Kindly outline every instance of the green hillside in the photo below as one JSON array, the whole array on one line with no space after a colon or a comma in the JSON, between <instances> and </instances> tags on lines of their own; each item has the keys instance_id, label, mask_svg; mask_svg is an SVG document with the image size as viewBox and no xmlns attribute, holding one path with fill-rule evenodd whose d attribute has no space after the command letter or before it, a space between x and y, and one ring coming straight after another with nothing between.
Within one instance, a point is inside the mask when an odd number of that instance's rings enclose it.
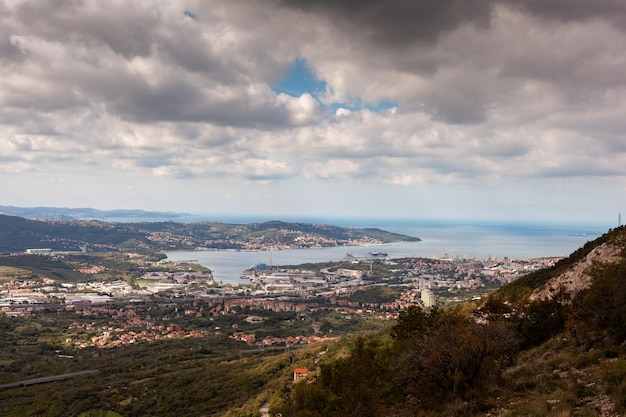
<instances>
[{"instance_id":1,"label":"green hillside","mask_svg":"<svg viewBox=\"0 0 626 417\"><path fill-rule=\"evenodd\" d=\"M197 311L199 300L155 302L143 305L151 321L159 317L188 330L204 332L202 337L131 344L123 349L73 348L66 340L88 340L111 323L110 318L93 313L82 318L62 309L26 317L0 317L0 384L23 381L43 375L58 375L86 370L99 370L95 373L50 383L0 389L0 414L11 416L59 416L114 412L125 417L160 415L262 416L260 410L268 407L270 416L295 417L320 416L341 417L416 416L499 417L552 416L557 417L626 415L626 228L620 227L585 245L549 269L537 271L499 289L482 300L445 309L424 310L414 306L404 310L396 321L378 321L376 326L347 324L345 315L335 315L333 310L286 314L244 309L235 317L205 314L200 316L183 314L186 310ZM269 335L267 329L293 334L328 327L330 322L338 338L295 350L252 350L228 337L238 331L255 331L258 337ZM218 224L191 225L191 233L197 233L193 227L233 236L288 235L296 230L309 233L319 226L272 222L250 226ZM551 298L529 298L535 290L558 278L574 279L571 273L583 262L590 281L586 288L574 293L561 288L551 293ZM350 297L365 302L371 298L385 296L389 289L381 286L375 290L357 291ZM152 231L181 233L185 225L165 223L145 226ZM597 258L608 245L617 249L617 256ZM310 373L302 382L294 382L294 369ZM267 316L262 324L246 323L247 316ZM113 310L118 311L129 308L121 303ZM147 328L136 327L133 331L140 333Z\"/></svg>"},{"instance_id":2,"label":"green hillside","mask_svg":"<svg viewBox=\"0 0 626 417\"><path fill-rule=\"evenodd\" d=\"M554 267L540 270L522 277L514 282L500 288L494 295L498 298L511 302L519 302L524 300L531 293L533 289L537 288L544 284L549 280L570 269L575 263L580 261L586 257L593 249L605 243L610 243L623 246L626 235L623 228L618 228L595 239L586 243L583 247L579 248L567 257L560 260Z\"/></svg>"},{"instance_id":3,"label":"green hillside","mask_svg":"<svg viewBox=\"0 0 626 417\"><path fill-rule=\"evenodd\" d=\"M379 229L357 229L327 225L301 223L273 222L242 224L230 224L214 222L181 223L171 222L115 223L89 220L75 221L51 221L29 220L14 216L0 215L0 253L23 251L28 248L50 248L56 250L77 250L81 247L88 247L90 251L106 251L117 250L147 252L155 252L167 250L190 250L198 248L231 249L262 249L272 247L308 247L335 246L370 243L384 243L396 241L419 241L419 238L387 232Z\"/></svg>"},{"instance_id":4,"label":"green hillside","mask_svg":"<svg viewBox=\"0 0 626 417\"><path fill-rule=\"evenodd\" d=\"M626 292L623 288L626 277L626 228L620 227L589 243L552 268L529 275L495 292L480 304L469 304L452 309L426 311L411 306L388 331L372 337L356 337L333 348L315 368L315 375L309 383L286 387L286 392L274 397L270 411L282 416L482 416L518 417L525 416L614 416L626 414ZM590 287L575 293L557 291L552 298L529 301L528 296L533 290L572 268L593 250L604 244L617 246L622 252L617 259L596 260L587 272L593 277Z\"/></svg>"}]
</instances>

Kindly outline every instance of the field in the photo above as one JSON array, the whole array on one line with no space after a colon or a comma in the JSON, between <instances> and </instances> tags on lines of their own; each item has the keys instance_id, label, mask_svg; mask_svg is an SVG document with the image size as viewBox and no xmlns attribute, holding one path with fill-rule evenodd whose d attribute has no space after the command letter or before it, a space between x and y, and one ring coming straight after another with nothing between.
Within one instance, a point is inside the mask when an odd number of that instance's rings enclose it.
<instances>
[{"instance_id":1,"label":"field","mask_svg":"<svg viewBox=\"0 0 626 417\"><path fill-rule=\"evenodd\" d=\"M27 279L32 277L32 272L26 269L8 266L0 266L0 282L15 280L20 280Z\"/></svg>"}]
</instances>

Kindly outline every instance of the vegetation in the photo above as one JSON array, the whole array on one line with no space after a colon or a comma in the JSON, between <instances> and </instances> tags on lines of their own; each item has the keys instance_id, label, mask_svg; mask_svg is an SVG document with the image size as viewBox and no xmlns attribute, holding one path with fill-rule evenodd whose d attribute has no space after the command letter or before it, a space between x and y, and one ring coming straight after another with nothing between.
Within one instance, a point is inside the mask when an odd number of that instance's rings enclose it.
<instances>
[{"instance_id":1,"label":"vegetation","mask_svg":"<svg viewBox=\"0 0 626 417\"><path fill-rule=\"evenodd\" d=\"M213 222L182 223L168 222L112 223L98 221L36 221L13 216L0 215L0 252L10 252L23 251L28 248L49 248L62 251L79 251L81 247L87 247L92 251L107 251L116 250L143 253L152 253L166 250L206 248L229 249L244 249L252 246L257 249L264 247L292 245L297 247L320 246L336 246L354 243L405 241L420 241L417 238L376 229L362 229L302 223L271 222L244 224L229 224Z\"/></svg>"},{"instance_id":2,"label":"vegetation","mask_svg":"<svg viewBox=\"0 0 626 417\"><path fill-rule=\"evenodd\" d=\"M223 340L218 343L208 338L203 340L186 339L169 341L151 345L140 345L121 350L73 352L73 358L62 358L43 351L45 360L33 356L33 366L40 366L48 372L63 373L79 365L84 369L101 369L98 373L46 384L0 390L0 413L4 416L32 416L36 415L57 416L75 416L95 408L111 410L125 416L202 415L227 415L229 409L244 408L250 412L259 410L253 400L264 391L280 381L285 382L290 375L289 367L294 357L294 352L274 352L262 355L242 355L237 344ZM245 405L249 400L254 406Z\"/></svg>"},{"instance_id":3,"label":"vegetation","mask_svg":"<svg viewBox=\"0 0 626 417\"><path fill-rule=\"evenodd\" d=\"M623 226L605 234L592 241L587 242L584 246L575 251L567 257L560 260L554 267L546 269L539 270L520 278L512 283L499 289L497 292L498 297L509 302L523 302L530 294L535 289L539 287L555 277L566 271L576 263L583 259L596 247L604 243L610 242L619 246L626 247L624 243L624 233L626 230Z\"/></svg>"},{"instance_id":4,"label":"vegetation","mask_svg":"<svg viewBox=\"0 0 626 417\"><path fill-rule=\"evenodd\" d=\"M402 293L401 289L385 286L376 286L374 287L369 287L365 289L357 291L348 297L348 300L352 302L357 302L362 304L375 303L388 303L394 301Z\"/></svg>"},{"instance_id":5,"label":"vegetation","mask_svg":"<svg viewBox=\"0 0 626 417\"><path fill-rule=\"evenodd\" d=\"M0 282L9 280L20 279L28 279L32 277L32 272L25 268L20 268L9 266L4 266L0 265Z\"/></svg>"},{"instance_id":6,"label":"vegetation","mask_svg":"<svg viewBox=\"0 0 626 417\"><path fill-rule=\"evenodd\" d=\"M320 324L346 321L329 311L327 317L321 312L310 318L299 317L296 313L282 313L262 312L268 315L268 323L248 324L243 320L248 314L212 318L176 314L198 300L177 303L155 303L144 306L153 322L178 324L186 329L200 329L207 333L202 337L165 340L152 343L137 343L123 348L111 349L86 348L76 350L65 339L89 339L97 331L86 329L68 330L75 321L89 323L91 327L120 326L108 316L95 314L80 317L62 309L31 317L0 317L0 384L93 369L99 370L96 374L84 375L40 385L0 389L0 416L74 416L106 410L125 416L195 415L227 416L256 415L268 393L277 391L291 379L295 363L312 366L315 355L324 348L323 344L296 349L271 350L255 353L244 353L250 347L227 337L235 331L234 324L261 335L260 329L279 329L284 337L313 332L312 323ZM350 329L359 331L360 325L352 320ZM114 310L123 308L124 304L108 307ZM342 334L338 326L334 333Z\"/></svg>"},{"instance_id":7,"label":"vegetation","mask_svg":"<svg viewBox=\"0 0 626 417\"><path fill-rule=\"evenodd\" d=\"M118 326L112 318L92 313L79 318L90 326L71 326L78 317L62 308L29 317L0 317L0 375L2 383L87 370L99 372L44 384L0 389L0 414L8 416L141 416L174 415L257 416L262 405L269 402L271 415L287 417L328 416L491 416L510 417L533 416L613 416L626 414L626 292L622 289L626 270L626 258L610 263L596 263L587 271L594 279L589 287L576 294L560 289L550 299L529 301L529 292L570 268L603 242L626 247L626 229L619 228L586 245L552 268L536 272L491 294L479 303L469 303L445 309L407 308L391 325L372 317L325 309L297 313L257 311L244 307L232 315L203 316L179 314L193 307L207 311L212 307L200 300L155 302L144 306L153 320L205 331L202 337L161 340L154 343L137 343L120 349L74 348L65 339L91 338L94 326ZM331 332L345 337L298 349L248 351L249 347L228 337L235 332L255 333L258 338ZM29 256L30 266L5 265L22 274L50 273L67 274L90 258L78 255L54 262ZM395 289L380 285L351 295L360 303L386 298ZM312 371L305 382L292 382L295 367ZM384 265L375 262L370 265L373 273L387 274ZM244 320L252 315L263 317L261 322ZM139 267L123 256L129 270ZM111 268L116 258L102 257Z\"/></svg>"},{"instance_id":8,"label":"vegetation","mask_svg":"<svg viewBox=\"0 0 626 417\"><path fill-rule=\"evenodd\" d=\"M485 406L488 390L501 381L502 372L517 353L518 339L514 331L502 323L479 325L456 310L434 310L427 313L417 307L411 307L403 313L391 332L365 338L359 335L353 339L343 355L337 355L321 364L315 383L299 384L292 388L286 387L282 392L282 396L275 401L272 410L284 416L318 415L331 416L358 416L415 415L426 410L442 413L449 403L460 409L475 410Z\"/></svg>"},{"instance_id":9,"label":"vegetation","mask_svg":"<svg viewBox=\"0 0 626 417\"><path fill-rule=\"evenodd\" d=\"M623 290L623 280L626 275L626 260L609 263L596 263L590 272L594 278L589 288L572 295L560 289L550 299L528 302L527 297L531 290L568 269L598 245L607 242L625 247L626 230L620 228L587 245L550 269L536 273L487 297L478 309L463 307L428 312L415 307L405 310L390 331L365 338L358 336L319 365L315 377L308 383L285 387L273 400L271 411L281 416L437 416L442 415L461 416L498 415L503 417L526 416L612 416L626 412L626 361L626 294Z\"/></svg>"},{"instance_id":10,"label":"vegetation","mask_svg":"<svg viewBox=\"0 0 626 417\"><path fill-rule=\"evenodd\" d=\"M71 265L63 260L46 256L16 255L14 256L0 257L0 267L9 268L19 268L22 272L15 278L22 279L35 279L48 278L68 282L79 282L88 280L88 276L75 270Z\"/></svg>"},{"instance_id":11,"label":"vegetation","mask_svg":"<svg viewBox=\"0 0 626 417\"><path fill-rule=\"evenodd\" d=\"M132 280L144 273L156 271L167 272L192 271L199 272L210 272L209 269L198 264L190 264L184 263L174 264L170 263L159 265L153 263L161 257L134 257L118 252L92 252L88 253L79 253L65 254L54 257L46 256L37 256L22 254L7 256L0 256L0 281L32 279L39 280L47 278L62 282L85 282L94 280L105 281L121 279ZM89 273L79 272L84 269L95 265L99 266L102 271L95 273Z\"/></svg>"},{"instance_id":12,"label":"vegetation","mask_svg":"<svg viewBox=\"0 0 626 417\"><path fill-rule=\"evenodd\" d=\"M82 413L77 417L124 417L121 415L113 411L109 410L93 409L95 410L89 410Z\"/></svg>"},{"instance_id":13,"label":"vegetation","mask_svg":"<svg viewBox=\"0 0 626 417\"><path fill-rule=\"evenodd\" d=\"M576 295L572 305L572 311L568 320L568 327L579 343L583 346L593 346L600 343L610 346L622 346L626 339L626 291L624 291L624 277L626 277L626 260L609 264L596 264L592 273L594 280L589 289Z\"/></svg>"}]
</instances>

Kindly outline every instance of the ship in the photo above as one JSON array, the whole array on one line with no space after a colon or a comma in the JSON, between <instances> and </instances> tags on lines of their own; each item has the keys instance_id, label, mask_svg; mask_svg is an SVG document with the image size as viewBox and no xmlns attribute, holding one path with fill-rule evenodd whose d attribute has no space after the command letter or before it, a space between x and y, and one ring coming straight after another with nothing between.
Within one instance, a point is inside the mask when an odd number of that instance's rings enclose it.
<instances>
[{"instance_id":1,"label":"ship","mask_svg":"<svg viewBox=\"0 0 626 417\"><path fill-rule=\"evenodd\" d=\"M384 251L370 251L369 253L369 257L376 259L383 259L387 257L388 255L388 253Z\"/></svg>"}]
</instances>

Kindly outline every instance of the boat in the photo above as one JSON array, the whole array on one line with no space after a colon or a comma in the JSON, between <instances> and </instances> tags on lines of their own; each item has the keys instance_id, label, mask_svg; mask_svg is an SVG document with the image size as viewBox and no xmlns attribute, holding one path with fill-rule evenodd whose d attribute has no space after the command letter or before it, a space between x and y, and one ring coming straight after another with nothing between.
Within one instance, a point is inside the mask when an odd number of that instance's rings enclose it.
<instances>
[{"instance_id":1,"label":"boat","mask_svg":"<svg viewBox=\"0 0 626 417\"><path fill-rule=\"evenodd\" d=\"M370 250L369 255L371 258L379 259L386 258L388 255L388 253L384 251L371 251Z\"/></svg>"}]
</instances>

